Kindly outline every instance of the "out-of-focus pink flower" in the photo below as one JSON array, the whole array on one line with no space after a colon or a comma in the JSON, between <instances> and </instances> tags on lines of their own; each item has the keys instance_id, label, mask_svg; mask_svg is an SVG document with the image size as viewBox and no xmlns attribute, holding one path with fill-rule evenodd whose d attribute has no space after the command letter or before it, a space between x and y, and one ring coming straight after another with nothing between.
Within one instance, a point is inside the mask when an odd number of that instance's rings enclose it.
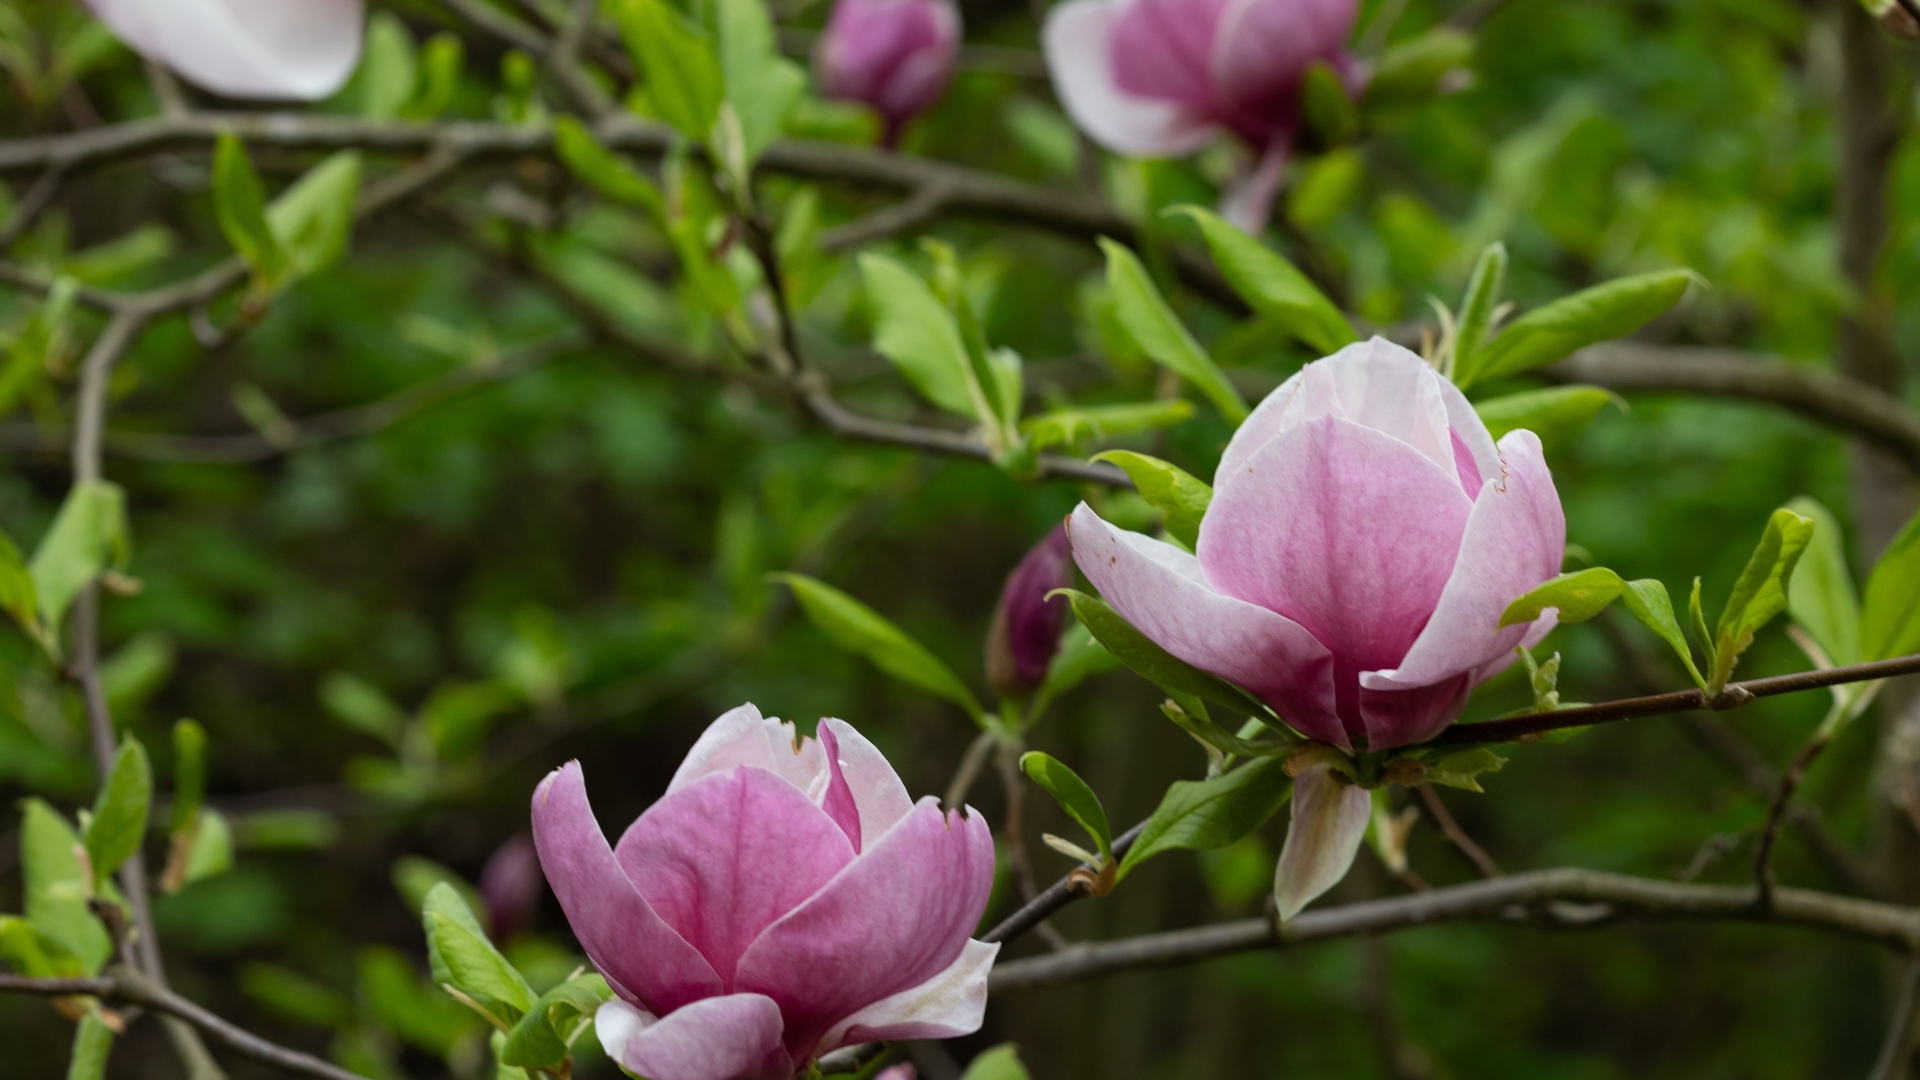
<instances>
[{"instance_id":1,"label":"out-of-focus pink flower","mask_svg":"<svg viewBox=\"0 0 1920 1080\"><path fill-rule=\"evenodd\" d=\"M270 100L315 100L329 96L343 85L357 63L362 45L363 0L85 0L96 16L125 44L208 91L229 97Z\"/></svg>"},{"instance_id":2,"label":"out-of-focus pink flower","mask_svg":"<svg viewBox=\"0 0 1920 1080\"><path fill-rule=\"evenodd\" d=\"M537 853L531 836L521 832L501 845L488 860L482 871L479 888L487 910L492 938L504 942L531 927L539 903L542 881Z\"/></svg>"},{"instance_id":3,"label":"out-of-focus pink flower","mask_svg":"<svg viewBox=\"0 0 1920 1080\"><path fill-rule=\"evenodd\" d=\"M931 796L915 804L879 750L842 720L822 719L817 738L797 739L793 725L765 718L749 703L720 716L692 748L664 795L610 847L588 804L581 767L575 761L547 776L533 796L534 834L541 864L582 946L617 994L597 1014L596 1026L607 1053L631 1072L657 1080L786 1080L813 1057L845 1044L882 1039L955 1037L978 1029L984 1009L987 975L999 946L968 939L987 903L995 868L993 842L982 817L972 812L945 814Z\"/></svg>"},{"instance_id":4,"label":"out-of-focus pink flower","mask_svg":"<svg viewBox=\"0 0 1920 1080\"><path fill-rule=\"evenodd\" d=\"M1050 592L1073 585L1073 567L1064 526L1056 527L1022 559L1005 583L989 629L985 651L987 678L998 694L1010 698L1024 697L1042 684L1058 648L1069 606L1064 597L1048 598Z\"/></svg>"},{"instance_id":5,"label":"out-of-focus pink flower","mask_svg":"<svg viewBox=\"0 0 1920 1080\"><path fill-rule=\"evenodd\" d=\"M1299 89L1302 76L1314 62L1324 60L1346 68L1344 45L1357 16L1358 0L1072 0L1053 9L1043 30L1043 45L1055 89L1080 128L1109 150L1138 157L1170 157L1190 154L1223 129L1239 135L1261 160L1227 194L1224 207L1234 222L1255 232L1264 223L1291 142L1300 125Z\"/></svg>"},{"instance_id":6,"label":"out-of-focus pink flower","mask_svg":"<svg viewBox=\"0 0 1920 1080\"><path fill-rule=\"evenodd\" d=\"M1232 437L1216 473L1214 495L1199 532L1197 554L1106 524L1083 503L1070 518L1072 550L1080 568L1119 613L1171 654L1254 692L1298 731L1349 750L1361 738L1375 751L1427 741L1460 715L1472 687L1514 662L1516 646L1536 644L1556 623L1552 608L1531 624L1500 629L1499 621L1508 603L1558 573L1565 551L1565 518L1536 435L1516 429L1496 444L1463 395L1415 354L1376 337L1309 365L1266 398Z\"/></svg>"},{"instance_id":7,"label":"out-of-focus pink flower","mask_svg":"<svg viewBox=\"0 0 1920 1080\"><path fill-rule=\"evenodd\" d=\"M931 107L943 94L952 76L962 30L960 12L953 0L838 0L815 51L815 64L824 94L832 98L864 102L879 112L886 123L886 141L891 145L908 122Z\"/></svg>"}]
</instances>

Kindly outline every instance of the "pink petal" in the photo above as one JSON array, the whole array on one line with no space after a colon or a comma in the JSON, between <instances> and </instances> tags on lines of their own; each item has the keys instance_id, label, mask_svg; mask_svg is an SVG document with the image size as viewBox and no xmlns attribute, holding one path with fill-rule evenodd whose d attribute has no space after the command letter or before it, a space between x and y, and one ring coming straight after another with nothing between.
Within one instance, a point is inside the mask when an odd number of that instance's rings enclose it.
<instances>
[{"instance_id":1,"label":"pink petal","mask_svg":"<svg viewBox=\"0 0 1920 1080\"><path fill-rule=\"evenodd\" d=\"M122 41L204 89L229 97L271 100L315 100L329 96L342 86L357 64L362 42L363 5L360 0L87 0L95 15Z\"/></svg>"},{"instance_id":2,"label":"pink petal","mask_svg":"<svg viewBox=\"0 0 1920 1080\"><path fill-rule=\"evenodd\" d=\"M669 795L706 776L741 765L773 770L817 800L826 788L825 755L815 740L799 738L794 725L774 718L764 718L750 702L723 714L699 737L666 789Z\"/></svg>"},{"instance_id":3,"label":"pink petal","mask_svg":"<svg viewBox=\"0 0 1920 1080\"><path fill-rule=\"evenodd\" d=\"M768 926L813 895L855 858L853 849L837 825L794 786L766 769L740 765L724 773L714 774L660 800L629 827L614 851L620 865L654 911L707 958L723 983L731 987L740 957Z\"/></svg>"},{"instance_id":4,"label":"pink petal","mask_svg":"<svg viewBox=\"0 0 1920 1080\"><path fill-rule=\"evenodd\" d=\"M1293 815L1276 872L1275 895L1280 920L1291 919L1314 900L1340 882L1350 867L1364 838L1371 811L1369 792L1335 776L1328 764L1312 766L1296 778L1293 794Z\"/></svg>"},{"instance_id":5,"label":"pink petal","mask_svg":"<svg viewBox=\"0 0 1920 1080\"><path fill-rule=\"evenodd\" d=\"M1201 112L1211 111L1217 98L1208 64L1218 23L1230 0L1130 0L1112 5L1118 10L1107 51L1115 86L1123 92L1144 98L1181 103Z\"/></svg>"},{"instance_id":6,"label":"pink petal","mask_svg":"<svg viewBox=\"0 0 1920 1080\"><path fill-rule=\"evenodd\" d=\"M821 804L825 813L842 832L856 855L861 849L862 829L859 811L841 766L838 742L832 729L822 724L817 731L826 756L830 779Z\"/></svg>"},{"instance_id":7,"label":"pink petal","mask_svg":"<svg viewBox=\"0 0 1920 1080\"><path fill-rule=\"evenodd\" d=\"M1500 616L1511 601L1557 574L1565 554L1565 519L1538 437L1523 429L1509 433L1498 445L1506 467L1483 488L1468 521L1459 556L1429 623L1396 667L1363 673L1361 685L1380 691L1432 685L1467 673L1477 682L1511 661L1511 652L1531 635L1536 642L1545 633L1539 623L1499 629ZM1439 729L1399 731L1401 744L1423 741ZM1541 621L1558 617L1549 612Z\"/></svg>"},{"instance_id":8,"label":"pink petal","mask_svg":"<svg viewBox=\"0 0 1920 1080\"><path fill-rule=\"evenodd\" d=\"M659 917L623 871L593 815L578 762L571 762L550 774L535 791L532 802L534 835L541 866L585 952L601 973L639 1005L662 1012L723 992L719 976L696 948Z\"/></svg>"},{"instance_id":9,"label":"pink petal","mask_svg":"<svg viewBox=\"0 0 1920 1080\"><path fill-rule=\"evenodd\" d=\"M1333 654L1338 711L1351 734L1364 730L1358 707L1357 673L1398 663L1426 625L1452 570L1472 506L1455 479L1405 443L1352 421L1326 414L1276 436L1240 466L1241 475L1218 489L1199 533L1198 558L1208 580L1220 592L1280 613L1305 628Z\"/></svg>"},{"instance_id":10,"label":"pink petal","mask_svg":"<svg viewBox=\"0 0 1920 1080\"><path fill-rule=\"evenodd\" d=\"M838 1024L823 1038L816 1052L824 1053L843 1045L883 1040L952 1038L970 1034L981 1028L987 997L987 979L1001 945L969 940L958 959L928 981L863 1008Z\"/></svg>"},{"instance_id":11,"label":"pink petal","mask_svg":"<svg viewBox=\"0 0 1920 1080\"><path fill-rule=\"evenodd\" d=\"M1211 76L1221 101L1235 103L1287 96L1312 61L1333 58L1340 54L1357 18L1358 0L1232 0L1222 15L1210 58Z\"/></svg>"},{"instance_id":12,"label":"pink petal","mask_svg":"<svg viewBox=\"0 0 1920 1080\"><path fill-rule=\"evenodd\" d=\"M1302 626L1270 610L1217 592L1208 582L1195 558L1175 547L1132 532L1114 529L1082 502L1071 517L1069 529L1075 560L1106 601L1125 619L1168 652L1194 666L1239 685L1270 705L1298 731L1346 747L1348 738L1336 714L1331 653Z\"/></svg>"},{"instance_id":13,"label":"pink petal","mask_svg":"<svg viewBox=\"0 0 1920 1080\"><path fill-rule=\"evenodd\" d=\"M819 730L831 730L838 743L838 765L858 809L860 830L866 846L870 846L912 811L914 804L898 775L878 748L846 722L835 718L823 718Z\"/></svg>"},{"instance_id":14,"label":"pink petal","mask_svg":"<svg viewBox=\"0 0 1920 1080\"><path fill-rule=\"evenodd\" d=\"M1454 721L1464 710L1477 679L1469 672L1431 685L1405 689L1373 689L1366 686L1364 673L1358 698L1359 710L1368 739L1368 750L1377 751L1424 742Z\"/></svg>"},{"instance_id":15,"label":"pink petal","mask_svg":"<svg viewBox=\"0 0 1920 1080\"><path fill-rule=\"evenodd\" d=\"M1279 138L1270 145L1252 170L1235 178L1221 196L1219 211L1223 218L1246 233L1257 236L1265 230L1289 155L1287 141Z\"/></svg>"},{"instance_id":16,"label":"pink petal","mask_svg":"<svg viewBox=\"0 0 1920 1080\"><path fill-rule=\"evenodd\" d=\"M1057 95L1078 126L1099 144L1116 153L1147 157L1178 157L1198 149L1214 132L1205 115L1180 104L1132 95L1119 88L1112 69L1111 43L1122 9L1110 0L1071 0L1051 10L1042 33L1042 42Z\"/></svg>"},{"instance_id":17,"label":"pink petal","mask_svg":"<svg viewBox=\"0 0 1920 1080\"><path fill-rule=\"evenodd\" d=\"M654 1080L788 1080L794 1067L782 1044L783 1023L777 1003L757 994L738 994L697 1000L659 1019L616 998L602 1005L595 1015L595 1029L607 1054L631 1074Z\"/></svg>"},{"instance_id":18,"label":"pink petal","mask_svg":"<svg viewBox=\"0 0 1920 1080\"><path fill-rule=\"evenodd\" d=\"M1474 462L1474 470L1482 481L1500 474L1502 467L1500 455L1484 422L1468 400L1450 380L1439 378L1439 385L1442 398L1445 404L1451 439L1455 441L1456 463L1459 459L1459 451L1463 446ZM1477 498L1477 491L1469 491L1469 498Z\"/></svg>"},{"instance_id":19,"label":"pink petal","mask_svg":"<svg viewBox=\"0 0 1920 1080\"><path fill-rule=\"evenodd\" d=\"M1415 353L1377 337L1347 346L1331 356L1309 364L1265 398L1231 439L1216 473L1215 487L1223 489L1240 477L1248 460L1263 446L1288 430L1323 416L1336 416L1379 431L1408 444L1452 477L1455 473L1450 395L1459 398L1459 392ZM1474 447L1471 430L1462 433L1471 451ZM1498 456L1490 455L1482 470L1484 476ZM1486 429L1476 416L1472 419L1483 437Z\"/></svg>"},{"instance_id":20,"label":"pink petal","mask_svg":"<svg viewBox=\"0 0 1920 1080\"><path fill-rule=\"evenodd\" d=\"M794 1060L805 1060L834 1025L870 1004L927 981L958 959L985 907L993 880L994 852L990 831L977 813L942 815L936 799L928 797L817 894L767 929L741 960L734 983L739 990L765 993L779 1003L786 1020L785 1043Z\"/></svg>"},{"instance_id":21,"label":"pink petal","mask_svg":"<svg viewBox=\"0 0 1920 1080\"><path fill-rule=\"evenodd\" d=\"M1452 445L1455 469L1463 490L1469 499L1476 499L1484 484L1483 476L1471 450L1457 432L1450 428L1449 435Z\"/></svg>"}]
</instances>

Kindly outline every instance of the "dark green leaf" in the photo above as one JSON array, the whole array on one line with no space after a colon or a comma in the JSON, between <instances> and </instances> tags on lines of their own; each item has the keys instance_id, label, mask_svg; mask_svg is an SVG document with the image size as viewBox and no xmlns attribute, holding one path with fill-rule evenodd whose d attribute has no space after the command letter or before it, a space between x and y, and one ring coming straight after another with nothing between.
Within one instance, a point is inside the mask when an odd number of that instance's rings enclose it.
<instances>
[{"instance_id":1,"label":"dark green leaf","mask_svg":"<svg viewBox=\"0 0 1920 1080\"><path fill-rule=\"evenodd\" d=\"M1068 596L1077 619L1120 661L1151 681L1165 688L1205 700L1248 715L1262 716L1268 711L1238 687L1179 660L1128 623L1102 600L1076 590L1058 590Z\"/></svg>"},{"instance_id":2,"label":"dark green leaf","mask_svg":"<svg viewBox=\"0 0 1920 1080\"><path fill-rule=\"evenodd\" d=\"M1161 712L1178 726L1223 754L1247 757L1260 757L1289 752L1301 745L1298 739L1252 741L1230 733L1209 718L1202 703L1190 697L1184 702L1172 698L1162 703Z\"/></svg>"},{"instance_id":3,"label":"dark green leaf","mask_svg":"<svg viewBox=\"0 0 1920 1080\"><path fill-rule=\"evenodd\" d=\"M560 116L554 123L555 149L561 160L573 174L608 200L644 210L658 223L666 220L665 204L657 186L637 169L601 145L583 123L571 116Z\"/></svg>"},{"instance_id":4,"label":"dark green leaf","mask_svg":"<svg viewBox=\"0 0 1920 1080\"><path fill-rule=\"evenodd\" d=\"M1360 339L1345 316L1310 279L1285 258L1210 211L1191 206L1179 206L1166 212L1186 215L1197 223L1214 261L1235 292L1255 310L1322 354L1329 354Z\"/></svg>"},{"instance_id":5,"label":"dark green leaf","mask_svg":"<svg viewBox=\"0 0 1920 1080\"><path fill-rule=\"evenodd\" d=\"M1864 592L1861 632L1862 660L1872 661L1920 652L1920 514L1916 514L1889 545L1869 575Z\"/></svg>"},{"instance_id":6,"label":"dark green leaf","mask_svg":"<svg viewBox=\"0 0 1920 1080\"><path fill-rule=\"evenodd\" d=\"M109 1057L116 1035L96 1007L86 1012L77 1026L71 1052L66 1080L104 1080Z\"/></svg>"},{"instance_id":7,"label":"dark green leaf","mask_svg":"<svg viewBox=\"0 0 1920 1080\"><path fill-rule=\"evenodd\" d=\"M1838 521L1820 502L1806 496L1788 502L1788 508L1814 522L1813 534L1790 580L1789 609L1794 620L1809 633L1835 667L1860 663L1863 657L1861 641L1862 616L1846 557L1844 535Z\"/></svg>"},{"instance_id":8,"label":"dark green leaf","mask_svg":"<svg viewBox=\"0 0 1920 1080\"><path fill-rule=\"evenodd\" d=\"M1102 236L1099 241L1107 260L1107 283L1112 292L1120 322L1137 345L1151 359L1190 382L1210 399L1227 422L1237 426L1249 414L1245 401L1164 300L1144 266L1128 248Z\"/></svg>"},{"instance_id":9,"label":"dark green leaf","mask_svg":"<svg viewBox=\"0 0 1920 1080\"><path fill-rule=\"evenodd\" d=\"M33 577L16 546L4 533L0 533L0 605L10 614L25 633L50 651L53 644L41 619L37 588Z\"/></svg>"},{"instance_id":10,"label":"dark green leaf","mask_svg":"<svg viewBox=\"0 0 1920 1080\"><path fill-rule=\"evenodd\" d=\"M380 739L398 748L407 720L405 712L376 687L362 679L344 672L332 672L320 683L319 696L322 704L334 717L350 727Z\"/></svg>"},{"instance_id":11,"label":"dark green leaf","mask_svg":"<svg viewBox=\"0 0 1920 1080\"><path fill-rule=\"evenodd\" d=\"M894 677L962 706L978 723L985 713L972 693L947 666L911 637L868 607L843 592L805 575L785 573L772 576L790 586L807 617L841 648L860 655Z\"/></svg>"},{"instance_id":12,"label":"dark green leaf","mask_svg":"<svg viewBox=\"0 0 1920 1080\"><path fill-rule=\"evenodd\" d=\"M644 77L647 91L660 116L696 142L708 141L726 91L720 61L713 43L704 31L662 0L616 0L610 5L628 50Z\"/></svg>"},{"instance_id":13,"label":"dark green leaf","mask_svg":"<svg viewBox=\"0 0 1920 1080\"><path fill-rule=\"evenodd\" d=\"M152 779L150 762L142 744L129 736L119 748L95 802L84 836L84 845L90 860L97 887L127 860L139 852L145 837L151 809Z\"/></svg>"},{"instance_id":14,"label":"dark green leaf","mask_svg":"<svg viewBox=\"0 0 1920 1080\"><path fill-rule=\"evenodd\" d=\"M1788 605L1787 586L1797 562L1812 537L1815 522L1783 507L1773 513L1760 541L1730 595L1714 630L1714 662L1707 688L1715 691L1724 686L1739 658L1750 645L1756 632Z\"/></svg>"},{"instance_id":15,"label":"dark green leaf","mask_svg":"<svg viewBox=\"0 0 1920 1080\"><path fill-rule=\"evenodd\" d=\"M1664 584L1655 579L1639 579L1624 583L1622 597L1630 613L1669 644L1698 685L1704 686L1705 682L1695 662L1685 637L1677 622L1668 592Z\"/></svg>"},{"instance_id":16,"label":"dark green leaf","mask_svg":"<svg viewBox=\"0 0 1920 1080\"><path fill-rule=\"evenodd\" d=\"M64 614L80 591L110 566L125 568L129 554L123 493L117 485L102 481L83 481L73 486L54 521L35 552L28 568L36 587L42 618L52 639L56 640Z\"/></svg>"},{"instance_id":17,"label":"dark green leaf","mask_svg":"<svg viewBox=\"0 0 1920 1080\"><path fill-rule=\"evenodd\" d=\"M1024 754L1020 760L1022 770L1057 801L1064 812L1082 826L1094 840L1103 859L1112 860L1111 832L1107 817L1097 796L1072 769L1047 754L1035 751Z\"/></svg>"},{"instance_id":18,"label":"dark green leaf","mask_svg":"<svg viewBox=\"0 0 1920 1080\"><path fill-rule=\"evenodd\" d=\"M263 186L240 140L231 134L223 134L218 139L214 155L212 186L216 219L234 250L250 265L257 280L270 286L281 277L286 259L279 242L266 218Z\"/></svg>"},{"instance_id":19,"label":"dark green leaf","mask_svg":"<svg viewBox=\"0 0 1920 1080\"><path fill-rule=\"evenodd\" d=\"M1508 253L1503 243L1495 242L1483 250L1476 262L1461 305L1453 344L1450 374L1456 383L1463 386L1471 383L1483 344L1493 328L1494 314L1499 305L1508 263Z\"/></svg>"},{"instance_id":20,"label":"dark green leaf","mask_svg":"<svg viewBox=\"0 0 1920 1080\"><path fill-rule=\"evenodd\" d=\"M1319 144L1329 146L1348 141L1359 131L1359 116L1342 77L1329 62L1322 60L1310 64L1302 76L1299 89L1301 108L1309 130Z\"/></svg>"},{"instance_id":21,"label":"dark green leaf","mask_svg":"<svg viewBox=\"0 0 1920 1080\"><path fill-rule=\"evenodd\" d=\"M1690 270L1661 271L1610 281L1542 306L1514 321L1487 345L1476 364L1472 378L1460 384L1520 374L1557 361L1586 346L1628 335L1676 305L1696 278Z\"/></svg>"},{"instance_id":22,"label":"dark green leaf","mask_svg":"<svg viewBox=\"0 0 1920 1080\"><path fill-rule=\"evenodd\" d=\"M1292 788L1283 757L1259 758L1219 777L1202 781L1175 781L1120 864L1119 876L1124 877L1135 865L1162 852L1177 849L1212 850L1228 846L1266 822L1286 801Z\"/></svg>"},{"instance_id":23,"label":"dark green leaf","mask_svg":"<svg viewBox=\"0 0 1920 1080\"><path fill-rule=\"evenodd\" d=\"M1161 511L1166 532L1190 550L1196 549L1200 526L1213 494L1210 486L1168 462L1131 451L1109 451L1095 456L1092 460L1110 462L1120 467L1133 482L1144 500Z\"/></svg>"}]
</instances>

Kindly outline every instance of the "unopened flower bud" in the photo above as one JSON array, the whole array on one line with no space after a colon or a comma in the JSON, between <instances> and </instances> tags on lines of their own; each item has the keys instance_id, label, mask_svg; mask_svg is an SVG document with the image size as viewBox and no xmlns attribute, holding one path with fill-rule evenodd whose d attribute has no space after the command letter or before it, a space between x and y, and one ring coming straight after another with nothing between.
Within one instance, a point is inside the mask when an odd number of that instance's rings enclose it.
<instances>
[{"instance_id":1,"label":"unopened flower bud","mask_svg":"<svg viewBox=\"0 0 1920 1080\"><path fill-rule=\"evenodd\" d=\"M522 832L501 845L489 859L482 871L479 888L489 916L491 934L495 941L505 941L530 928L537 910L544 881L532 837Z\"/></svg>"},{"instance_id":2,"label":"unopened flower bud","mask_svg":"<svg viewBox=\"0 0 1920 1080\"><path fill-rule=\"evenodd\" d=\"M1048 600L1048 593L1073 585L1073 565L1065 527L1057 527L1025 556L1006 581L988 633L985 652L988 681L1003 698L1025 697L1043 682L1058 648L1069 606L1063 596Z\"/></svg>"},{"instance_id":3,"label":"unopened flower bud","mask_svg":"<svg viewBox=\"0 0 1920 1080\"><path fill-rule=\"evenodd\" d=\"M931 107L945 91L953 72L961 34L960 12L953 0L838 0L816 49L815 66L825 96L863 102L880 113L886 125L886 141L891 145L908 122Z\"/></svg>"}]
</instances>

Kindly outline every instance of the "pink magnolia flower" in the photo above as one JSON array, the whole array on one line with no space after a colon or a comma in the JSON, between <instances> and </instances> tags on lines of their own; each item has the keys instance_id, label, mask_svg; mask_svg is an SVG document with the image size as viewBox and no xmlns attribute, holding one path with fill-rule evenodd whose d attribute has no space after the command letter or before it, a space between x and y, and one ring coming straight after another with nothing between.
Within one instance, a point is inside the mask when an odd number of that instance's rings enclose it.
<instances>
[{"instance_id":1,"label":"pink magnolia flower","mask_svg":"<svg viewBox=\"0 0 1920 1080\"><path fill-rule=\"evenodd\" d=\"M886 123L886 143L893 144L906 123L931 107L943 94L951 78L962 32L960 12L953 0L838 0L816 48L815 64L825 95L834 98L864 102L879 112Z\"/></svg>"},{"instance_id":2,"label":"pink magnolia flower","mask_svg":"<svg viewBox=\"0 0 1920 1080\"><path fill-rule=\"evenodd\" d=\"M1344 45L1357 16L1358 0L1071 0L1052 10L1042 33L1043 45L1055 88L1078 125L1098 143L1117 153L1148 158L1189 155L1223 130L1239 135L1262 160L1230 189L1224 200L1229 219L1253 232L1263 226L1300 118L1298 100L1301 77L1314 62L1324 60L1346 68Z\"/></svg>"},{"instance_id":3,"label":"pink magnolia flower","mask_svg":"<svg viewBox=\"0 0 1920 1080\"><path fill-rule=\"evenodd\" d=\"M987 975L999 946L968 939L987 903L995 866L990 830L975 812L944 814L931 796L915 803L874 745L839 719L821 720L818 739L796 739L794 725L763 717L750 703L722 715L697 741L660 799L610 847L588 805L581 768L575 761L547 776L533 796L533 824L540 862L584 950L618 995L597 1013L596 1026L607 1053L632 1073L656 1080L786 1080L815 1056L842 1045L878 1039L952 1037L978 1030L984 1009Z\"/></svg>"},{"instance_id":4,"label":"pink magnolia flower","mask_svg":"<svg viewBox=\"0 0 1920 1080\"><path fill-rule=\"evenodd\" d=\"M329 96L343 84L357 64L362 44L363 0L85 0L96 16L128 46L210 92L230 97L271 100L315 100Z\"/></svg>"},{"instance_id":5,"label":"pink magnolia flower","mask_svg":"<svg viewBox=\"0 0 1920 1080\"><path fill-rule=\"evenodd\" d=\"M985 652L988 680L1002 697L1022 697L1040 687L1058 650L1069 606L1064 597L1048 598L1048 593L1074 584L1071 556L1064 527L1056 527L1022 559L1005 583L990 626Z\"/></svg>"},{"instance_id":6,"label":"pink magnolia flower","mask_svg":"<svg viewBox=\"0 0 1920 1080\"><path fill-rule=\"evenodd\" d=\"M1214 495L1199 532L1197 554L1106 524L1083 503L1069 521L1077 564L1118 612L1173 655L1255 693L1301 733L1350 750L1360 738L1374 751L1427 741L1460 715L1472 687L1514 662L1516 646L1536 644L1556 623L1551 608L1532 624L1500 629L1499 620L1509 602L1558 573L1565 550L1565 518L1536 435L1516 429L1496 444L1464 396L1416 355L1376 337L1309 365L1263 400L1229 442L1216 473Z\"/></svg>"},{"instance_id":7,"label":"pink magnolia flower","mask_svg":"<svg viewBox=\"0 0 1920 1080\"><path fill-rule=\"evenodd\" d=\"M541 879L537 855L531 836L522 832L510 838L497 849L484 865L479 883L479 889L487 911L491 936L498 941L505 941L530 928L538 909Z\"/></svg>"}]
</instances>

